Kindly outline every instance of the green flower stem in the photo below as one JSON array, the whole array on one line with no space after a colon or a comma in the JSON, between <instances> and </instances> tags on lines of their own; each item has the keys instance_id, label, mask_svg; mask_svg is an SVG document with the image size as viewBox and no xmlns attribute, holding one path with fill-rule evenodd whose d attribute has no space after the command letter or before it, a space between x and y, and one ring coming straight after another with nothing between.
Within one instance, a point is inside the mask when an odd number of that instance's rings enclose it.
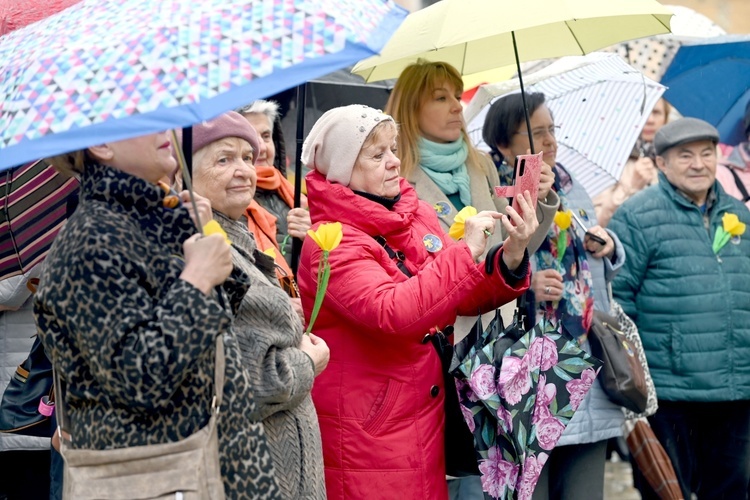
<instances>
[{"instance_id":1,"label":"green flower stem","mask_svg":"<svg viewBox=\"0 0 750 500\"><path fill-rule=\"evenodd\" d=\"M567 229L561 229L558 236L557 243L557 258L558 264L562 262L565 252L567 248Z\"/></svg>"},{"instance_id":2,"label":"green flower stem","mask_svg":"<svg viewBox=\"0 0 750 500\"><path fill-rule=\"evenodd\" d=\"M726 232L723 227L718 227L713 241L712 248L714 253L718 254L721 249L727 244L731 237L730 233Z\"/></svg>"},{"instance_id":3,"label":"green flower stem","mask_svg":"<svg viewBox=\"0 0 750 500\"><path fill-rule=\"evenodd\" d=\"M330 265L328 260L329 252L324 250L323 255L318 267L317 280L317 284L318 284L313 308L308 325L305 331L305 335L311 333L321 307L327 288L330 275Z\"/></svg>"}]
</instances>

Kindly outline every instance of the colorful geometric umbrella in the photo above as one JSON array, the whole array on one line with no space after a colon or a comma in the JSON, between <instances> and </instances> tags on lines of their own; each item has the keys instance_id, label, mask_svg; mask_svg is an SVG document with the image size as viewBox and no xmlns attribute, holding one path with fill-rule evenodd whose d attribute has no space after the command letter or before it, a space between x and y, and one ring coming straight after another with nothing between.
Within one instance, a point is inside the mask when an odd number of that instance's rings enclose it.
<instances>
[{"instance_id":1,"label":"colorful geometric umbrella","mask_svg":"<svg viewBox=\"0 0 750 500\"><path fill-rule=\"evenodd\" d=\"M745 109L750 101L750 35L726 35L684 44L678 51L662 79L663 84L669 87L664 97L683 115L702 119L714 125L720 133L721 141L727 144L735 145L747 139L742 124Z\"/></svg>"},{"instance_id":2,"label":"colorful geometric umbrella","mask_svg":"<svg viewBox=\"0 0 750 500\"><path fill-rule=\"evenodd\" d=\"M0 37L0 169L103 142L120 140L162 130L187 126L341 68L378 52L407 14L390 0L205 0L198 2L175 0L124 0L116 2L85 0L60 13Z\"/></svg>"},{"instance_id":3,"label":"colorful geometric umbrella","mask_svg":"<svg viewBox=\"0 0 750 500\"><path fill-rule=\"evenodd\" d=\"M530 499L546 460L594 382L601 362L581 349L574 339L550 323L543 321L527 332L520 330L518 321L503 331L500 318L496 317L486 330L481 331L481 323L454 347L454 359L450 369L454 375L464 417L475 439L475 447L479 456L479 471L485 498L500 499Z\"/></svg>"},{"instance_id":4,"label":"colorful geometric umbrella","mask_svg":"<svg viewBox=\"0 0 750 500\"><path fill-rule=\"evenodd\" d=\"M66 220L68 198L78 189L78 182L74 179L62 176L42 161L39 161L16 168L7 170L0 174L0 280L27 272L44 259L56 235Z\"/></svg>"},{"instance_id":5,"label":"colorful geometric umbrella","mask_svg":"<svg viewBox=\"0 0 750 500\"><path fill-rule=\"evenodd\" d=\"M556 133L558 145L557 161L569 169L593 198L619 180L632 148L652 109L665 90L664 86L647 78L612 53L593 53L586 56L573 56L559 59L549 66L525 78L527 92L542 92L560 130ZM481 149L490 150L482 139L482 129L490 103L505 94L518 91L519 83L517 79L497 84L481 86L464 113L470 138Z\"/></svg>"}]
</instances>

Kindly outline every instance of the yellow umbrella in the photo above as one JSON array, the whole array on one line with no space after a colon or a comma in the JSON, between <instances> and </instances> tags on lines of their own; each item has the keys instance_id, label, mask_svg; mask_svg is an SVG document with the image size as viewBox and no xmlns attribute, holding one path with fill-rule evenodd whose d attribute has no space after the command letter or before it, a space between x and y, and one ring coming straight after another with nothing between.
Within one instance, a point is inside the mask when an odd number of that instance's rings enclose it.
<instances>
[{"instance_id":1,"label":"yellow umbrella","mask_svg":"<svg viewBox=\"0 0 750 500\"><path fill-rule=\"evenodd\" d=\"M362 76L369 82L398 77L405 67L420 58L432 61L444 61L454 66L465 76L516 64L520 75L520 62L569 55L582 55L622 41L670 32L670 19L673 13L655 0L444 0L410 14L393 35L379 55L361 61L351 71Z\"/></svg>"},{"instance_id":2,"label":"yellow umbrella","mask_svg":"<svg viewBox=\"0 0 750 500\"><path fill-rule=\"evenodd\" d=\"M351 71L362 76L369 82L398 77L405 67L419 58L450 63L465 76L517 63L513 51L512 32L516 37L520 62L568 55L582 55L622 41L670 32L669 25L672 11L654 0L444 0L410 14L393 35L379 55L362 60Z\"/></svg>"}]
</instances>

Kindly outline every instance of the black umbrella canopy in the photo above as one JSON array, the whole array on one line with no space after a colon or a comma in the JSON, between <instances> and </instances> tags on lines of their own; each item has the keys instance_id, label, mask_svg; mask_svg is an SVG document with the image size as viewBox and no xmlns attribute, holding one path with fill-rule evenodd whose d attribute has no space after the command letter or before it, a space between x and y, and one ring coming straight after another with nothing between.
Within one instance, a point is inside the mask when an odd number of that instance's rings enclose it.
<instances>
[{"instance_id":1,"label":"black umbrella canopy","mask_svg":"<svg viewBox=\"0 0 750 500\"><path fill-rule=\"evenodd\" d=\"M306 89L303 138L307 136L315 122L327 111L336 107L354 104L363 104L378 109L384 109L396 80L388 80L370 83L365 83L363 78L350 72L350 68L345 68L309 82L305 85ZM293 88L270 97L267 99L276 101L280 104L281 124L286 146L286 150L290 163L290 169L294 168L295 139L297 135L297 89Z\"/></svg>"}]
</instances>

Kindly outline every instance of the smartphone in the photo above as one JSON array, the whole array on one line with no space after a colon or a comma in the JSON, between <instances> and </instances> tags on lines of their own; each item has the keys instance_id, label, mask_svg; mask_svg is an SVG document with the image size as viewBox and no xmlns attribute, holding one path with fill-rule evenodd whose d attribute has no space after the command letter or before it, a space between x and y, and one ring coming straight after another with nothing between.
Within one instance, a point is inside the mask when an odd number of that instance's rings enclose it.
<instances>
[{"instance_id":1,"label":"smartphone","mask_svg":"<svg viewBox=\"0 0 750 500\"><path fill-rule=\"evenodd\" d=\"M587 227L583 223L573 211L571 213L576 223L585 233L590 239L601 245L606 245L606 241L602 238L588 231Z\"/></svg>"},{"instance_id":2,"label":"smartphone","mask_svg":"<svg viewBox=\"0 0 750 500\"><path fill-rule=\"evenodd\" d=\"M496 196L501 197L513 197L512 206L517 212L522 213L517 197L522 196L524 191L529 191L532 201L532 206L536 207L541 172L543 152L531 155L520 155L516 157L514 186L498 186L494 187Z\"/></svg>"}]
</instances>

